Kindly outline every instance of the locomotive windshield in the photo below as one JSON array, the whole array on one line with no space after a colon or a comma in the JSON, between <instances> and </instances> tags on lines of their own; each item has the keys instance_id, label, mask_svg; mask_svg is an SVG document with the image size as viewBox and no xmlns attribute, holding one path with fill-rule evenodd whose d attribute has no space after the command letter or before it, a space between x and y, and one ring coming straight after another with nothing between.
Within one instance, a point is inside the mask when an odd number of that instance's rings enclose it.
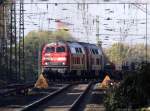
<instances>
[{"instance_id":1,"label":"locomotive windshield","mask_svg":"<svg viewBox=\"0 0 150 111\"><path fill-rule=\"evenodd\" d=\"M65 47L61 46L62 47L57 47L56 50L56 52L65 52Z\"/></svg>"},{"instance_id":2,"label":"locomotive windshield","mask_svg":"<svg viewBox=\"0 0 150 111\"><path fill-rule=\"evenodd\" d=\"M55 52L55 47L48 47L45 49L45 53L51 53Z\"/></svg>"},{"instance_id":3,"label":"locomotive windshield","mask_svg":"<svg viewBox=\"0 0 150 111\"><path fill-rule=\"evenodd\" d=\"M95 56L96 55L100 54L98 50L99 49L91 49L91 54L92 52Z\"/></svg>"}]
</instances>

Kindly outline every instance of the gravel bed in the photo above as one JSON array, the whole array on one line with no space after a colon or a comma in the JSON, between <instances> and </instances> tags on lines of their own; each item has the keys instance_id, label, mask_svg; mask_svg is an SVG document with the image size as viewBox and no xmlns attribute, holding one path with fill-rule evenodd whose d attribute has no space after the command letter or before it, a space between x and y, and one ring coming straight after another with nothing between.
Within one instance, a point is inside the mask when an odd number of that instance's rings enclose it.
<instances>
[{"instance_id":1,"label":"gravel bed","mask_svg":"<svg viewBox=\"0 0 150 111\"><path fill-rule=\"evenodd\" d=\"M95 89L95 84L93 84L90 89L89 91L85 96L82 102L77 110L78 111L105 111L105 108L103 103L103 99L105 92L104 90L100 90L96 88Z\"/></svg>"}]
</instances>

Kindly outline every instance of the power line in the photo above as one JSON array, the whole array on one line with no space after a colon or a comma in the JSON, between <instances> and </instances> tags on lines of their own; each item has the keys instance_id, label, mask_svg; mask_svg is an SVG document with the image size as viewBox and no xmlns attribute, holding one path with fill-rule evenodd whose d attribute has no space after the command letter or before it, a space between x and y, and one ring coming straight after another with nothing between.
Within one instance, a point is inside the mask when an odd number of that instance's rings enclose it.
<instances>
[{"instance_id":1,"label":"power line","mask_svg":"<svg viewBox=\"0 0 150 111\"><path fill-rule=\"evenodd\" d=\"M120 3L116 3L114 2L115 3L111 2L112 3L107 2L103 3L105 2L98 2L100 3L95 2L81 3L77 3L71 2L73 3L61 2L57 2L53 3L55 2L48 3L50 2L45 3L41 2L31 2L33 3L28 2L24 2L24 4L52 4L56 5L57 4L58 5L69 4L67 5L72 4L134 4L132 5L137 4L144 4L142 5L150 4L150 3L138 3L134 2L126 3L122 3L118 2ZM7 3L3 3L6 4L11 4L11 2L5 2ZM18 4L20 3L16 3L14 4Z\"/></svg>"}]
</instances>

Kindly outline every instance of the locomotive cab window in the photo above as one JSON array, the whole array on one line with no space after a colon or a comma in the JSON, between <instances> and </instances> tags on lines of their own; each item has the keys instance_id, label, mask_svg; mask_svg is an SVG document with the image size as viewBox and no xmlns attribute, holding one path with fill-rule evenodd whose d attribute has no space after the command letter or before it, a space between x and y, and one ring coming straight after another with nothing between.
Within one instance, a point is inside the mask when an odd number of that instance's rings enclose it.
<instances>
[{"instance_id":1,"label":"locomotive cab window","mask_svg":"<svg viewBox=\"0 0 150 111\"><path fill-rule=\"evenodd\" d=\"M65 47L61 46L62 47L57 47L56 50L56 52L65 52Z\"/></svg>"},{"instance_id":2,"label":"locomotive cab window","mask_svg":"<svg viewBox=\"0 0 150 111\"><path fill-rule=\"evenodd\" d=\"M45 49L45 53L51 53L55 52L55 47L48 47Z\"/></svg>"},{"instance_id":3,"label":"locomotive cab window","mask_svg":"<svg viewBox=\"0 0 150 111\"><path fill-rule=\"evenodd\" d=\"M98 49L91 49L91 53L95 55L98 55L99 54Z\"/></svg>"},{"instance_id":4,"label":"locomotive cab window","mask_svg":"<svg viewBox=\"0 0 150 111\"><path fill-rule=\"evenodd\" d=\"M95 56L95 51L96 50L92 49L92 52Z\"/></svg>"},{"instance_id":5,"label":"locomotive cab window","mask_svg":"<svg viewBox=\"0 0 150 111\"><path fill-rule=\"evenodd\" d=\"M83 52L81 48L75 48L77 54L82 54Z\"/></svg>"},{"instance_id":6,"label":"locomotive cab window","mask_svg":"<svg viewBox=\"0 0 150 111\"><path fill-rule=\"evenodd\" d=\"M80 48L79 47L79 52L82 53L82 49Z\"/></svg>"},{"instance_id":7,"label":"locomotive cab window","mask_svg":"<svg viewBox=\"0 0 150 111\"><path fill-rule=\"evenodd\" d=\"M99 55L97 54L99 54L97 49L95 49L95 54Z\"/></svg>"},{"instance_id":8,"label":"locomotive cab window","mask_svg":"<svg viewBox=\"0 0 150 111\"><path fill-rule=\"evenodd\" d=\"M79 54L79 49L77 48L75 48L77 54L78 52Z\"/></svg>"}]
</instances>

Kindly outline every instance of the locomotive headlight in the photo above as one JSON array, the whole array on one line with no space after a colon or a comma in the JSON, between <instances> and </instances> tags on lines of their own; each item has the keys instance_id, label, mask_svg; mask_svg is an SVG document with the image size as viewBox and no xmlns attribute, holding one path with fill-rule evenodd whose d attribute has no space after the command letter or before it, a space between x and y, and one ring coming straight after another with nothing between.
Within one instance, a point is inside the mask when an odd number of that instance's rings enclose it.
<instances>
[{"instance_id":1,"label":"locomotive headlight","mask_svg":"<svg viewBox=\"0 0 150 111\"><path fill-rule=\"evenodd\" d=\"M63 61L62 65L66 65L65 61L64 63Z\"/></svg>"},{"instance_id":2,"label":"locomotive headlight","mask_svg":"<svg viewBox=\"0 0 150 111\"><path fill-rule=\"evenodd\" d=\"M48 65L48 62L45 62L45 65Z\"/></svg>"}]
</instances>

